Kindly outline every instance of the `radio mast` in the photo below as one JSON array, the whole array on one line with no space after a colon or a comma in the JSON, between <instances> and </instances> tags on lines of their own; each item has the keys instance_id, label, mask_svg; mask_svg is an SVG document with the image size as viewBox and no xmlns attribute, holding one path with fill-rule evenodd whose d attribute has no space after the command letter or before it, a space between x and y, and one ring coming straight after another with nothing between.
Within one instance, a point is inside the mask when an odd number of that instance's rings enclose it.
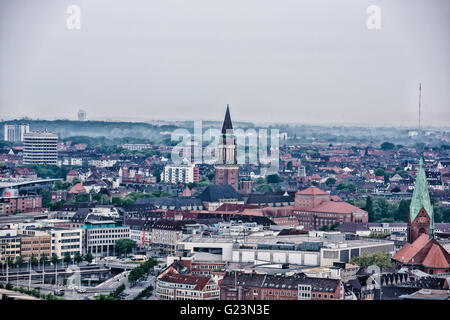
<instances>
[{"instance_id":1,"label":"radio mast","mask_svg":"<svg viewBox=\"0 0 450 320\"><path fill-rule=\"evenodd\" d=\"M419 125L418 132L420 137L421 133L421 104L422 100L421 89L422 91L421 86L421 82L419 85Z\"/></svg>"}]
</instances>

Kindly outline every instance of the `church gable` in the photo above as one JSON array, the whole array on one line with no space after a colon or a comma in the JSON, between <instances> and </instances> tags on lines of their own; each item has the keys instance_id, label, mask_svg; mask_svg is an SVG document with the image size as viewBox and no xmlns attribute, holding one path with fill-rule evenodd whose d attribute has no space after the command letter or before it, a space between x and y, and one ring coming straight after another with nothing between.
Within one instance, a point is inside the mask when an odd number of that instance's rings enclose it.
<instances>
[{"instance_id":1,"label":"church gable","mask_svg":"<svg viewBox=\"0 0 450 320\"><path fill-rule=\"evenodd\" d=\"M413 225L418 224L427 224L429 225L431 220L430 217L424 208L422 208L419 212L419 213L412 222Z\"/></svg>"}]
</instances>

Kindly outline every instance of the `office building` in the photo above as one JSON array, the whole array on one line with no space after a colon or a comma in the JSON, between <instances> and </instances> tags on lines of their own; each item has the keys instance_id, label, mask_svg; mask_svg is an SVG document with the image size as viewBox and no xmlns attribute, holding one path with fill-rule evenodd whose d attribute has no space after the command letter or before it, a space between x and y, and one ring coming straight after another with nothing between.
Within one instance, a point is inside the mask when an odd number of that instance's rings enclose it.
<instances>
[{"instance_id":1,"label":"office building","mask_svg":"<svg viewBox=\"0 0 450 320\"><path fill-rule=\"evenodd\" d=\"M57 164L58 153L57 152L58 135L54 133L45 130L43 131L34 131L24 134L24 142L25 146L23 156L23 164Z\"/></svg>"},{"instance_id":2,"label":"office building","mask_svg":"<svg viewBox=\"0 0 450 320\"><path fill-rule=\"evenodd\" d=\"M162 181L173 184L180 183L190 183L199 182L199 169L193 165L167 165L164 169L162 176Z\"/></svg>"},{"instance_id":3,"label":"office building","mask_svg":"<svg viewBox=\"0 0 450 320\"><path fill-rule=\"evenodd\" d=\"M81 108L78 112L78 121L86 121L86 112L85 110L81 110Z\"/></svg>"},{"instance_id":4,"label":"office building","mask_svg":"<svg viewBox=\"0 0 450 320\"><path fill-rule=\"evenodd\" d=\"M5 141L14 142L20 142L24 141L24 134L29 132L30 131L29 126L28 124L5 124L4 127L4 139Z\"/></svg>"}]
</instances>

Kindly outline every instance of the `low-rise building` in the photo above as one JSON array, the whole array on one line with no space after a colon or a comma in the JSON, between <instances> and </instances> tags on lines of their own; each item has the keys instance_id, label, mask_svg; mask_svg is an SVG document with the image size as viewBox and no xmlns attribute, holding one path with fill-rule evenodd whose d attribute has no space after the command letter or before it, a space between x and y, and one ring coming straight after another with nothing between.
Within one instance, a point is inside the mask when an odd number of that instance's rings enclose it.
<instances>
[{"instance_id":1,"label":"low-rise building","mask_svg":"<svg viewBox=\"0 0 450 320\"><path fill-rule=\"evenodd\" d=\"M44 254L50 260L51 254L51 236L49 235L31 236L33 235L21 235L21 255L25 262L29 261L33 255L36 259L40 259Z\"/></svg>"},{"instance_id":2,"label":"low-rise building","mask_svg":"<svg viewBox=\"0 0 450 320\"><path fill-rule=\"evenodd\" d=\"M181 238L183 233L183 229L186 224L195 223L195 222L189 220L183 221L161 220L154 223L152 227L152 232L151 236L152 242L152 247L156 249L160 249L168 253L174 253L176 249L178 242Z\"/></svg>"},{"instance_id":3,"label":"low-rise building","mask_svg":"<svg viewBox=\"0 0 450 320\"><path fill-rule=\"evenodd\" d=\"M235 272L228 272L220 283L221 300L344 300L344 287L342 281L338 279L320 278L309 277L302 273L291 275L277 275Z\"/></svg>"},{"instance_id":4,"label":"low-rise building","mask_svg":"<svg viewBox=\"0 0 450 320\"><path fill-rule=\"evenodd\" d=\"M40 212L42 209L42 196L18 196L16 197L4 197L0 198L0 214L26 213L29 212Z\"/></svg>"},{"instance_id":5,"label":"low-rise building","mask_svg":"<svg viewBox=\"0 0 450 320\"><path fill-rule=\"evenodd\" d=\"M17 234L17 230L9 229L0 230L0 261L3 265L8 258L15 260L20 254L20 238Z\"/></svg>"},{"instance_id":6,"label":"low-rise building","mask_svg":"<svg viewBox=\"0 0 450 320\"><path fill-rule=\"evenodd\" d=\"M83 255L89 252L95 256L109 256L114 250L114 246L117 240L122 239L129 238L130 234L130 228L127 226L120 226L111 220L90 220L80 227L83 231Z\"/></svg>"},{"instance_id":7,"label":"low-rise building","mask_svg":"<svg viewBox=\"0 0 450 320\"><path fill-rule=\"evenodd\" d=\"M204 275L192 274L187 266L183 264L183 261L175 261L158 276L156 280L156 298L159 300L219 300L220 296L220 289L218 284L211 275Z\"/></svg>"},{"instance_id":8,"label":"low-rise building","mask_svg":"<svg viewBox=\"0 0 450 320\"><path fill-rule=\"evenodd\" d=\"M67 253L73 258L76 253L82 253L82 229L78 228L69 228L47 227L38 228L25 230L22 230L22 235L27 236L40 237L44 237L48 234L51 238L51 255L56 254L59 258L63 258Z\"/></svg>"}]
</instances>

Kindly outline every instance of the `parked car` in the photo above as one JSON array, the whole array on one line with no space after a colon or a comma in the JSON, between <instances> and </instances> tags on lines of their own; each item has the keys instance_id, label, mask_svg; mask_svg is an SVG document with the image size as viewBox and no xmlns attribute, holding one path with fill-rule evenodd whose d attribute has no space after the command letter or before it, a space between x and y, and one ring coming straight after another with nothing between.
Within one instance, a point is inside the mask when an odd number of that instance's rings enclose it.
<instances>
[{"instance_id":1,"label":"parked car","mask_svg":"<svg viewBox=\"0 0 450 320\"><path fill-rule=\"evenodd\" d=\"M63 296L65 293L66 292L62 289L56 289L58 290L54 290L54 295L57 296Z\"/></svg>"}]
</instances>

